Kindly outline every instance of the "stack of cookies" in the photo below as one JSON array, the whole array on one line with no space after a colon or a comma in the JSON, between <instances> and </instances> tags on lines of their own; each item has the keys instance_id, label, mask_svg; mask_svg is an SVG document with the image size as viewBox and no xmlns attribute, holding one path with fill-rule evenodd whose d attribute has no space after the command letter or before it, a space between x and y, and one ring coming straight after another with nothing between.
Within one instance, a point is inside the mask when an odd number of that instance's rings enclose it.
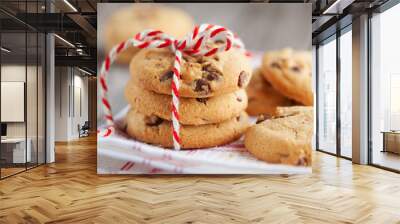
<instances>
[{"instance_id":1,"label":"stack of cookies","mask_svg":"<svg viewBox=\"0 0 400 224\"><path fill-rule=\"evenodd\" d=\"M256 70L248 87L247 91L249 98L249 105L246 111L251 115L256 116L261 114L275 116L276 114L277 107L284 107L296 105L313 106L312 77L311 52L296 51L289 49L282 49L284 50L268 52L264 55L261 68Z\"/></svg>"},{"instance_id":2,"label":"stack of cookies","mask_svg":"<svg viewBox=\"0 0 400 224\"><path fill-rule=\"evenodd\" d=\"M207 57L201 56L195 57L183 55L181 70L180 91L180 103L179 108L181 128L180 133L182 148L202 148L222 145L238 139L249 126L247 114L243 111L247 108L247 96L244 89L247 85L251 77L251 68L247 57L241 52L235 49L230 50ZM169 148L173 147L171 123L171 89L172 71L175 54L168 49L143 49L137 53L130 63L131 80L126 84L125 95L132 108L126 116L127 133L134 138L144 142Z\"/></svg>"}]
</instances>

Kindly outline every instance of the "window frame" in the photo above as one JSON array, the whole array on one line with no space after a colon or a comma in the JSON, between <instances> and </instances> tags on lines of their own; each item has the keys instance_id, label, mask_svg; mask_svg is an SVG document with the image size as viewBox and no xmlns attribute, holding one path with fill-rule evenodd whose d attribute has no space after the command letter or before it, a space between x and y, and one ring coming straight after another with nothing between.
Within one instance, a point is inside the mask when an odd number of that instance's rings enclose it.
<instances>
[{"instance_id":1,"label":"window frame","mask_svg":"<svg viewBox=\"0 0 400 224\"><path fill-rule=\"evenodd\" d=\"M341 129L340 106L341 101L340 92L341 71L340 62L341 58L340 57L340 37L346 33L351 32L352 28L352 23L350 23L343 27L344 28L338 29L335 33L324 39L320 41L316 44L316 61L315 59L316 65L316 96L316 100L315 104L316 110L316 137L315 139L316 151L322 152L328 154L349 160L350 160L351 162L352 158L342 155L341 150ZM321 45L332 41L336 41L336 62L335 60L336 66L336 153L329 152L325 150L320 148L319 139L319 121L318 117L320 105L319 104L319 84L320 76L319 72L320 68L319 59L320 56L318 51Z\"/></svg>"},{"instance_id":2,"label":"window frame","mask_svg":"<svg viewBox=\"0 0 400 224\"><path fill-rule=\"evenodd\" d=\"M400 0L388 0L383 4L378 7L368 11L368 30L367 34L368 44L368 67L367 71L368 87L368 109L367 113L368 119L368 146L367 159L368 165L379 168L385 170L397 173L400 173L400 170L374 163L373 160L373 130L372 123L373 115L372 110L373 104L372 100L373 100L372 94L373 94L372 82L373 70L373 66L372 68L373 62L372 60L373 56L373 35L372 33L373 29L372 24L372 20L376 14L381 14L395 6L400 5Z\"/></svg>"},{"instance_id":3,"label":"window frame","mask_svg":"<svg viewBox=\"0 0 400 224\"><path fill-rule=\"evenodd\" d=\"M10 17L23 24L24 30L19 30L14 32L19 32L25 35L25 54L24 58L25 62L25 80L24 107L25 137L25 165L23 170L10 174L6 176L3 175L1 165L0 168L0 180L3 180L13 176L27 171L31 169L36 168L47 163L47 109L46 111L47 105L47 49L47 32L44 32L33 27L22 21L20 21L16 18ZM35 73L36 77L36 122L34 122L36 125L36 135L35 137L37 142L36 149L36 162L32 165L28 166L27 157L28 122L27 111L27 86L28 78L27 80L28 73L27 69L28 63L28 33L36 35L36 62L35 60L36 69ZM41 105L44 114L41 121L43 125L43 142L42 149L43 155L40 156L43 157L43 162L39 162L39 145L38 141L39 137L39 112L38 114L39 106L39 84L38 77L39 73L38 69L39 63L39 42L41 40L42 47L41 51L44 55L41 55L43 61L41 75L42 75L43 89L42 95L43 97L42 101L43 105ZM31 2L36 4L36 12L39 13L39 9L38 6L40 1L36 0ZM1 82L1 77L2 57L0 52L0 80ZM1 38L3 33L10 33L0 29L0 47L1 45ZM27 1L23 1L25 4L25 10L24 14L27 15ZM0 145L0 159L1 157L1 143ZM1 7L2 12L6 12ZM39 40L39 36L43 38ZM1 110L1 104L0 106L0 112ZM47 7L46 8L47 13ZM0 26L1 29L1 23ZM1 118L0 121L1 124Z\"/></svg>"}]
</instances>

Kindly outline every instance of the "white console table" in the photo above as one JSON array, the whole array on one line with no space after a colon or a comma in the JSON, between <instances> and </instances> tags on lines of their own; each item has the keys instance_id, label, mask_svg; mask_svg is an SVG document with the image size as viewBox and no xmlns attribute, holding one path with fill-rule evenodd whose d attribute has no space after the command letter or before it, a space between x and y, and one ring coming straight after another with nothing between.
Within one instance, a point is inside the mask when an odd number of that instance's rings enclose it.
<instances>
[{"instance_id":1,"label":"white console table","mask_svg":"<svg viewBox=\"0 0 400 224\"><path fill-rule=\"evenodd\" d=\"M31 145L32 143L30 138L27 138L26 141L27 145L26 150L26 155L25 152L25 138L4 138L6 139L1 139L1 141L2 147L6 146L8 151L8 147L13 146L12 151L12 163L20 163L31 162Z\"/></svg>"}]
</instances>

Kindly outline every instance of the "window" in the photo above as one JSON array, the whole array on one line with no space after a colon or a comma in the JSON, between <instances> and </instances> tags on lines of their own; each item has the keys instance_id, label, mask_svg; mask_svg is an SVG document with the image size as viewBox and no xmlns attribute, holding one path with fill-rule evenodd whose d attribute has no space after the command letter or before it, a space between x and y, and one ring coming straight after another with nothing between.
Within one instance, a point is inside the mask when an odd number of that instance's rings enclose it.
<instances>
[{"instance_id":1,"label":"window","mask_svg":"<svg viewBox=\"0 0 400 224\"><path fill-rule=\"evenodd\" d=\"M330 41L324 44L319 46L318 51L318 98L318 142L318 149L324 151L332 153L336 153L336 38L334 37Z\"/></svg>"},{"instance_id":2,"label":"window","mask_svg":"<svg viewBox=\"0 0 400 224\"><path fill-rule=\"evenodd\" d=\"M10 176L45 163L45 67L44 69L46 55L45 50L45 34L0 11L0 16L10 22L0 24L0 89L1 91L0 104L2 135L0 147L0 179ZM9 2L0 3L1 6L5 5L18 6L20 15L23 16L27 13L36 13L40 12L43 1L26 2Z\"/></svg>"},{"instance_id":3,"label":"window","mask_svg":"<svg viewBox=\"0 0 400 224\"><path fill-rule=\"evenodd\" d=\"M370 131L372 146L370 153L370 163L396 170L400 170L400 102L399 98L400 92L400 70L398 58L398 52L400 52L400 34L397 29L400 18L400 5L397 5L379 14L374 15L371 19L371 38L372 42L371 57L371 64L372 68L371 75L370 122L371 120Z\"/></svg>"},{"instance_id":4,"label":"window","mask_svg":"<svg viewBox=\"0 0 400 224\"><path fill-rule=\"evenodd\" d=\"M352 37L351 26L343 31L344 32L340 37L340 145L340 154L345 157L352 158Z\"/></svg>"}]
</instances>

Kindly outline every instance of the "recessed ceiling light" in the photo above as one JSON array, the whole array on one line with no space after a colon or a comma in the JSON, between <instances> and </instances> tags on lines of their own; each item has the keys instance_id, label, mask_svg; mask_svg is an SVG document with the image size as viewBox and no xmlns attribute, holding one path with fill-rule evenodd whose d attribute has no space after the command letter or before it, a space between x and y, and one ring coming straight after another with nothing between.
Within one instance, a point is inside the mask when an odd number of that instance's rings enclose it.
<instances>
[{"instance_id":1,"label":"recessed ceiling light","mask_svg":"<svg viewBox=\"0 0 400 224\"><path fill-rule=\"evenodd\" d=\"M353 3L356 0L335 0L329 7L324 10L322 14L326 15L327 14L342 14L344 9Z\"/></svg>"},{"instance_id":2,"label":"recessed ceiling light","mask_svg":"<svg viewBox=\"0 0 400 224\"><path fill-rule=\"evenodd\" d=\"M75 48L75 45L74 45L70 42L60 36L56 34L53 35L62 41L66 44L70 46L71 47Z\"/></svg>"},{"instance_id":3,"label":"recessed ceiling light","mask_svg":"<svg viewBox=\"0 0 400 224\"><path fill-rule=\"evenodd\" d=\"M84 73L90 76L93 75L91 73L85 70L78 67L78 71L79 70Z\"/></svg>"},{"instance_id":4,"label":"recessed ceiling light","mask_svg":"<svg viewBox=\"0 0 400 224\"><path fill-rule=\"evenodd\" d=\"M67 0L63 0L65 4L67 4L74 12L78 12L78 10Z\"/></svg>"},{"instance_id":5,"label":"recessed ceiling light","mask_svg":"<svg viewBox=\"0 0 400 224\"><path fill-rule=\"evenodd\" d=\"M10 53L12 51L4 47L1 47L1 49L0 47L1 51L3 51L7 53Z\"/></svg>"}]
</instances>

